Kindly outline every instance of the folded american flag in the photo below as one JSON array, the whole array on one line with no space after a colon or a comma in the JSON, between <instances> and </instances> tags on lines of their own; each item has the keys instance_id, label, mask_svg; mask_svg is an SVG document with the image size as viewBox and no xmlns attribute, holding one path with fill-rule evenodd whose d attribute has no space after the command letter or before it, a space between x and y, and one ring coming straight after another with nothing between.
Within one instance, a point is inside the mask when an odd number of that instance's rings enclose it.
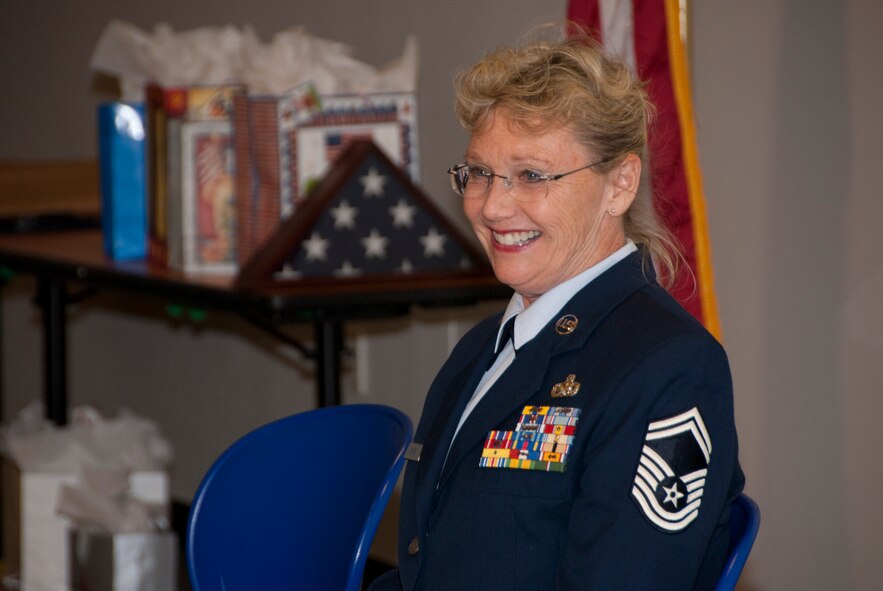
<instances>
[{"instance_id":1,"label":"folded american flag","mask_svg":"<svg viewBox=\"0 0 883 591\"><path fill-rule=\"evenodd\" d=\"M408 276L449 271L468 274L488 272L488 265L483 255L469 243L408 177L371 141L358 141L353 143L335 163L329 172L293 214L249 260L240 272L240 279L270 274L278 281L300 280L320 277L349 278L387 276Z\"/></svg>"}]
</instances>

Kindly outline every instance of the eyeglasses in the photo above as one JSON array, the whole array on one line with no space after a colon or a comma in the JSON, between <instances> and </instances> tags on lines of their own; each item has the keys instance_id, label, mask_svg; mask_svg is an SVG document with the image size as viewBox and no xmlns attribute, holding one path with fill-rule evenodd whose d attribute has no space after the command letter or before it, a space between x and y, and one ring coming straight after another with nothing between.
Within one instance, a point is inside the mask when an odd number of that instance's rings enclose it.
<instances>
[{"instance_id":1,"label":"eyeglasses","mask_svg":"<svg viewBox=\"0 0 883 591\"><path fill-rule=\"evenodd\" d=\"M592 168L611 160L606 158L567 172L551 175L545 174L528 169L523 170L515 175L505 176L497 174L482 166L463 163L451 167L447 171L451 176L451 186L456 193L467 199L486 198L489 193L494 177L500 178L506 191L510 193L515 200L526 202L544 199L548 193L550 183L580 171Z\"/></svg>"}]
</instances>

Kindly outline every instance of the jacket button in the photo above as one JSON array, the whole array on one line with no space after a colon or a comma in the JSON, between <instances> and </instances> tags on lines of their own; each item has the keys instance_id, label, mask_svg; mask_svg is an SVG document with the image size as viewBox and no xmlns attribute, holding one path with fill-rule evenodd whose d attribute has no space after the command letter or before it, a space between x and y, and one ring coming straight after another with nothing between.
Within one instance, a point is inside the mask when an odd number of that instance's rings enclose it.
<instances>
[{"instance_id":1,"label":"jacket button","mask_svg":"<svg viewBox=\"0 0 883 591\"><path fill-rule=\"evenodd\" d=\"M420 547L418 537L414 537L410 542L407 550L409 555L412 556L416 555L419 551Z\"/></svg>"}]
</instances>

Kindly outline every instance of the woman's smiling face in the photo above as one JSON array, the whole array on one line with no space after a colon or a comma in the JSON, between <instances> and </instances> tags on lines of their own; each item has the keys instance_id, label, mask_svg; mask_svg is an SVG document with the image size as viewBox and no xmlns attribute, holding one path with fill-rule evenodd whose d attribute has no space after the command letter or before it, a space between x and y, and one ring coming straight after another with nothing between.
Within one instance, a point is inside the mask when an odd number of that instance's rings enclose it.
<instances>
[{"instance_id":1,"label":"woman's smiling face","mask_svg":"<svg viewBox=\"0 0 883 591\"><path fill-rule=\"evenodd\" d=\"M621 212L611 215L610 210L615 204L615 189L609 181L610 173L600 173L588 168L553 181L547 181L548 193L527 201L517 198L518 186L508 191L502 179L492 177L489 190L484 197L464 198L464 211L489 258L498 279L511 287L529 303L549 290L601 261L625 243ZM594 161L593 155L579 143L571 130L563 126L553 126L540 133L527 132L511 124L505 110L498 108L491 112L485 125L471 137L466 154L467 164L513 179L527 171L549 176L578 169Z\"/></svg>"}]
</instances>

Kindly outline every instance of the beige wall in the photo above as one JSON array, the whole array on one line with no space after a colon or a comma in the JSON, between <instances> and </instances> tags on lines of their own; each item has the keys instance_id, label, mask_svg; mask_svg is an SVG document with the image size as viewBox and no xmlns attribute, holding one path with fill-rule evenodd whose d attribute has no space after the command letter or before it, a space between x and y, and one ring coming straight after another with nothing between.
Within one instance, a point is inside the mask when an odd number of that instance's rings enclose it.
<instances>
[{"instance_id":1,"label":"beige wall","mask_svg":"<svg viewBox=\"0 0 883 591\"><path fill-rule=\"evenodd\" d=\"M883 589L883 511L877 502L883 497L883 463L880 459L883 369L883 252L876 239L883 225L883 205L880 200L883 124L878 108L883 94L883 5L874 1L773 0L768 1L693 3L693 68L700 145L707 192L723 326L736 381L738 418L749 489L760 501L765 517L749 578L757 589Z\"/></svg>"},{"instance_id":2,"label":"beige wall","mask_svg":"<svg viewBox=\"0 0 883 591\"><path fill-rule=\"evenodd\" d=\"M750 0L746 2L692 2L691 55L697 123L721 315L736 386L737 417L748 490L761 504L765 520L742 589L883 589L883 509L882 429L883 339L883 262L875 239L883 224L880 98L883 94L883 5L876 0ZM499 42L512 42L525 27L563 14L566 1L489 0L340 2L216 2L209 13L201 2L160 0L153 2L60 2L51 11L33 2L0 1L0 158L38 159L94 155L94 102L88 58L102 26L114 17L148 28L165 19L179 29L204 24L252 24L266 38L284 26L306 25L311 32L352 43L359 58L380 65L401 53L405 34L413 31L421 40L420 143L423 184L449 212L457 212L442 170L459 156L464 143L450 113L450 76L456 69ZM159 421L178 451L173 484L175 496L189 498L212 458L238 434L276 416L309 408L313 400L312 367L230 315L214 312L205 326L176 326L163 315L164 302L116 294L78 305L71 316L69 380L73 404L92 403L111 413L123 404ZM347 329L353 343L360 337L370 374L359 393L351 371L345 377L346 401L367 400L398 405L417 419L427 385L456 336L488 309L421 311L409 319L359 323ZM20 278L3 292L2 379L5 417L40 395L40 337L28 279ZM377 552L389 555L386 537ZM294 332L309 339L307 327Z\"/></svg>"}]
</instances>

